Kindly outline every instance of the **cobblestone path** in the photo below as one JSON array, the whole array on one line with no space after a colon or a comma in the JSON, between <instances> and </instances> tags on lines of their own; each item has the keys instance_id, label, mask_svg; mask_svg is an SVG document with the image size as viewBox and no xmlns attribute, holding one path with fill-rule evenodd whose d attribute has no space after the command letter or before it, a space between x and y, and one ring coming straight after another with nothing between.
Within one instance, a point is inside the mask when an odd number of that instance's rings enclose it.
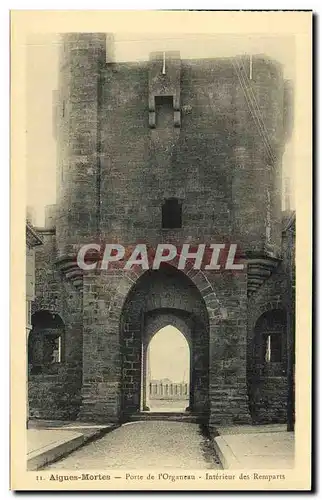
<instances>
[{"instance_id":1,"label":"cobblestone path","mask_svg":"<svg viewBox=\"0 0 322 500\"><path fill-rule=\"evenodd\" d=\"M56 469L67 470L86 470L90 469L105 470L112 468L119 469L171 468L194 469L221 469L220 462L216 456L211 441L201 433L199 425L193 423L157 421L141 421L124 425L101 438L75 451L63 459L46 467L46 470Z\"/></svg>"}]
</instances>

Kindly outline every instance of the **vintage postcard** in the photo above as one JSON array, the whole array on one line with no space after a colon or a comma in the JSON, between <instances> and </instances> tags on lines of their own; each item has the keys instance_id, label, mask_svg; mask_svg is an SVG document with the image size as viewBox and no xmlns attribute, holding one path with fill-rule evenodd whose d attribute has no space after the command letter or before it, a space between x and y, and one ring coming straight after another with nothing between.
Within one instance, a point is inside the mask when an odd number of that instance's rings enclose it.
<instances>
[{"instance_id":1,"label":"vintage postcard","mask_svg":"<svg viewBox=\"0 0 322 500\"><path fill-rule=\"evenodd\" d=\"M88 11L12 11L11 16L12 195L11 326L11 489L25 490L311 490L311 309L312 53L312 12Z\"/></svg>"}]
</instances>

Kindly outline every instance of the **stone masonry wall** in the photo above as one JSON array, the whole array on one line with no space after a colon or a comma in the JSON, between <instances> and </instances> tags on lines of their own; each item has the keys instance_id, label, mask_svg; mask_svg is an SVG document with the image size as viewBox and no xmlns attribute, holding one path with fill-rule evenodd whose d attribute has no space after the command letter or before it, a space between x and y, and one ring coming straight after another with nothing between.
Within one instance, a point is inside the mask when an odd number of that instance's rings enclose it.
<instances>
[{"instance_id":1,"label":"stone masonry wall","mask_svg":"<svg viewBox=\"0 0 322 500\"><path fill-rule=\"evenodd\" d=\"M284 423L286 420L287 384L285 359L283 362L284 368L284 372L278 376L264 375L255 380L251 367L252 365L253 347L256 322L262 314L268 311L279 310L286 310L285 296L286 292L286 277L281 263L276 271L248 301L248 354L247 358L248 374L248 388L249 400L253 417L254 423L273 423L280 422ZM281 341L285 342L285 338Z\"/></svg>"}]
</instances>

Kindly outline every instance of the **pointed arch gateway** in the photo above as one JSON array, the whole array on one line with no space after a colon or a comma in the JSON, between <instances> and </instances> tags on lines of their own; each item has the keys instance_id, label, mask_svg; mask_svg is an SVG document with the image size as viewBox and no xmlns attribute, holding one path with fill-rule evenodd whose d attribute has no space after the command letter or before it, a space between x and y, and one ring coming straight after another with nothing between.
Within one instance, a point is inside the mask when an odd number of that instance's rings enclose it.
<instances>
[{"instance_id":1,"label":"pointed arch gateway","mask_svg":"<svg viewBox=\"0 0 322 500\"><path fill-rule=\"evenodd\" d=\"M209 321L207 309L203 298L197 287L188 276L174 267L165 265L158 270L147 270L134 284L127 295L122 309L120 325L121 355L122 365L121 395L122 418L125 422L132 415L141 411L146 403L146 358L147 348L152 337L162 328L170 324L178 329L186 338L190 346L189 401L189 409L201 418L208 418L209 404Z\"/></svg>"}]
</instances>

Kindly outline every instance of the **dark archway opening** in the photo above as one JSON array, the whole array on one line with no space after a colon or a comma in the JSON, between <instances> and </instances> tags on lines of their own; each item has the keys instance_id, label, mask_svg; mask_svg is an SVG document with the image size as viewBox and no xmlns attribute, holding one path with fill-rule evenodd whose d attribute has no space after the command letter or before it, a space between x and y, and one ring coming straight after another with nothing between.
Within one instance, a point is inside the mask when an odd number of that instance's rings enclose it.
<instances>
[{"instance_id":1,"label":"dark archway opening","mask_svg":"<svg viewBox=\"0 0 322 500\"><path fill-rule=\"evenodd\" d=\"M150 393L149 376L149 365L147 357L149 343L155 334L163 328L169 325L179 330L189 344L189 376L185 374L189 395L187 399L190 411L199 416L203 421L208 418L209 408L209 326L207 310L203 299L199 291L192 281L182 272L170 266L165 266L157 271L147 271L132 288L127 297L122 311L120 328L121 333L122 381L122 418L124 422L133 415L149 408L147 401ZM162 387L164 394L167 389ZM170 389L168 381L168 396ZM175 352L172 357L175 361Z\"/></svg>"},{"instance_id":2,"label":"dark archway opening","mask_svg":"<svg viewBox=\"0 0 322 500\"><path fill-rule=\"evenodd\" d=\"M142 364L142 390L146 392L141 397L141 408L143 411L160 412L184 412L190 404L190 360L191 356L189 343L182 332L172 324L160 328L147 343L146 354L143 348L143 356L146 355L146 362ZM145 408L143 403L145 400Z\"/></svg>"}]
</instances>

